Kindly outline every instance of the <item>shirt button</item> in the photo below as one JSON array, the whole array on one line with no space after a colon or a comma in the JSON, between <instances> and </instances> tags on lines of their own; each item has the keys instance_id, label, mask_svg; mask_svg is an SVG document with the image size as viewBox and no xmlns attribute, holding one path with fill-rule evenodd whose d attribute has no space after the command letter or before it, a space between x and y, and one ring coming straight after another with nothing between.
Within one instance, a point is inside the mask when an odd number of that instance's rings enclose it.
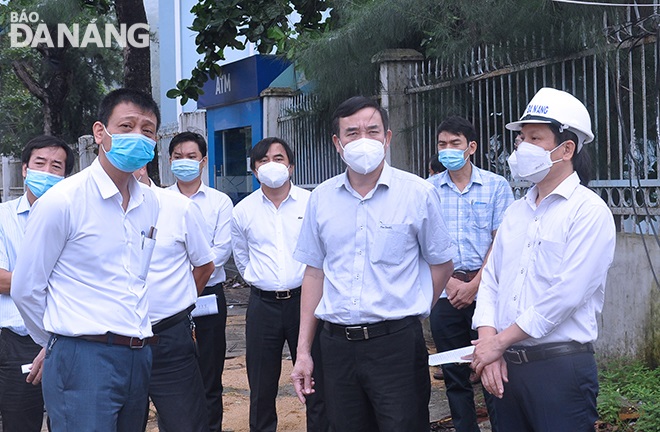
<instances>
[{"instance_id":1,"label":"shirt button","mask_svg":"<svg viewBox=\"0 0 660 432\"><path fill-rule=\"evenodd\" d=\"M521 269L520 273L523 274L524 273L524 269Z\"/></svg>"},{"instance_id":2,"label":"shirt button","mask_svg":"<svg viewBox=\"0 0 660 432\"><path fill-rule=\"evenodd\" d=\"M514 296L513 299L515 302L517 300L517 296Z\"/></svg>"},{"instance_id":3,"label":"shirt button","mask_svg":"<svg viewBox=\"0 0 660 432\"><path fill-rule=\"evenodd\" d=\"M532 246L532 244L530 241L527 246L530 247Z\"/></svg>"},{"instance_id":4,"label":"shirt button","mask_svg":"<svg viewBox=\"0 0 660 432\"><path fill-rule=\"evenodd\" d=\"M357 280L359 280L359 275L356 275L355 278Z\"/></svg>"},{"instance_id":5,"label":"shirt button","mask_svg":"<svg viewBox=\"0 0 660 432\"><path fill-rule=\"evenodd\" d=\"M538 222L538 217L535 217L534 220L536 222Z\"/></svg>"}]
</instances>

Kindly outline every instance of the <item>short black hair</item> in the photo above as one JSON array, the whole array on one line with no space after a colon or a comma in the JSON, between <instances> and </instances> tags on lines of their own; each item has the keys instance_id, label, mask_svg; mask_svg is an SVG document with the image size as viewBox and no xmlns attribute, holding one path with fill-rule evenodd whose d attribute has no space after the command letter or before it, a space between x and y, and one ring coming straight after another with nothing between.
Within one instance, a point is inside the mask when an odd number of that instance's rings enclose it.
<instances>
[{"instance_id":1,"label":"short black hair","mask_svg":"<svg viewBox=\"0 0 660 432\"><path fill-rule=\"evenodd\" d=\"M265 157L271 145L277 143L281 144L284 149L291 166L295 166L295 162L294 153L290 146L283 139L276 137L268 137L259 141L250 151L250 167L253 172L255 171L256 162Z\"/></svg>"},{"instance_id":2,"label":"short black hair","mask_svg":"<svg viewBox=\"0 0 660 432\"><path fill-rule=\"evenodd\" d=\"M429 165L431 169L434 173L439 173L445 170L445 168L439 160L438 154L437 153L433 155L432 154L430 161L429 160Z\"/></svg>"},{"instance_id":3,"label":"short black hair","mask_svg":"<svg viewBox=\"0 0 660 432\"><path fill-rule=\"evenodd\" d=\"M157 131L161 122L160 112L157 104L154 100L151 95L135 89L121 88L112 91L105 96L100 104L98 112L98 118L104 125L108 126L108 121L115 107L122 103L131 103L139 107L145 111L153 113L156 117L157 121L156 127Z\"/></svg>"},{"instance_id":4,"label":"short black hair","mask_svg":"<svg viewBox=\"0 0 660 432\"><path fill-rule=\"evenodd\" d=\"M457 116L450 116L439 125L436 132L436 138L443 132L448 132L455 135L462 135L467 139L467 143L477 140L477 133L472 123L463 117Z\"/></svg>"},{"instance_id":5,"label":"short black hair","mask_svg":"<svg viewBox=\"0 0 660 432\"><path fill-rule=\"evenodd\" d=\"M58 147L63 149L66 153L65 168L65 176L70 175L73 170L75 160L75 156L70 146L65 142L57 137L45 135L40 135L30 140L23 149L21 155L21 163L27 166L30 160L33 151L37 149L52 147Z\"/></svg>"},{"instance_id":6,"label":"short black hair","mask_svg":"<svg viewBox=\"0 0 660 432\"><path fill-rule=\"evenodd\" d=\"M555 137L555 145L558 146L564 142L570 140L574 142L575 146L573 155L571 161L572 162L574 171L578 174L581 184L585 186L592 180L593 174L593 166L591 156L583 144L581 151L578 151L579 141L578 135L567 129L560 132L559 127L553 124L547 124Z\"/></svg>"},{"instance_id":7,"label":"short black hair","mask_svg":"<svg viewBox=\"0 0 660 432\"><path fill-rule=\"evenodd\" d=\"M341 103L335 110L332 116L332 133L339 136L339 122L340 118L344 118L352 115L358 111L370 107L375 109L380 113L385 133L389 128L389 124L387 111L378 104L378 102L370 98L362 96L354 96Z\"/></svg>"},{"instance_id":8,"label":"short black hair","mask_svg":"<svg viewBox=\"0 0 660 432\"><path fill-rule=\"evenodd\" d=\"M207 154L207 144L205 138L201 134L193 132L188 131L177 134L173 137L169 145L169 153L170 157L171 157L176 146L184 142L190 141L195 142L198 146L199 150L204 158Z\"/></svg>"}]
</instances>

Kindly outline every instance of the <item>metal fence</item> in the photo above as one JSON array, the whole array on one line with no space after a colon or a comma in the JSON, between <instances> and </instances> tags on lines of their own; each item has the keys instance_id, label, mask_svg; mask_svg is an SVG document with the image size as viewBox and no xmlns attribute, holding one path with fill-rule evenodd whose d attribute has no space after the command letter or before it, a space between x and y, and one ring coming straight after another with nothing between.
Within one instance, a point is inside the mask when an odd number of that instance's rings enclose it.
<instances>
[{"instance_id":1,"label":"metal fence","mask_svg":"<svg viewBox=\"0 0 660 432\"><path fill-rule=\"evenodd\" d=\"M314 109L314 96L310 94L299 94L281 103L278 118L278 136L291 145L296 154L296 166L293 176L294 183L302 187L311 188L339 173L344 170L344 166L333 144L330 124L330 120L320 118Z\"/></svg>"},{"instance_id":2,"label":"metal fence","mask_svg":"<svg viewBox=\"0 0 660 432\"><path fill-rule=\"evenodd\" d=\"M506 160L513 150L514 134L505 129L505 124L518 119L530 98L542 87L549 86L570 92L584 102L591 113L595 141L584 148L590 152L594 167L593 179L590 185L608 204L624 232L647 231L657 225L657 217L660 213L658 167L660 98L658 94L660 75L657 36L644 28L660 29L660 15L654 14L636 20L629 11L626 24L598 30L602 32L608 43L569 56L548 58L538 49L516 54L516 64L512 63L505 49L478 47L461 59L446 61L435 59L409 63L403 104L407 107L404 132L412 165L406 169L425 178L429 159L436 153L436 128L443 119L452 114L465 116L474 123L479 135L479 149L473 160L478 166L500 174L511 180ZM294 145L300 158L295 179L301 184L314 185L341 171L342 165L331 143L329 127L314 115L311 95L301 95L287 101L280 111L279 126L281 135ZM510 182L519 197L528 185L523 182Z\"/></svg>"},{"instance_id":3,"label":"metal fence","mask_svg":"<svg viewBox=\"0 0 660 432\"><path fill-rule=\"evenodd\" d=\"M410 114L413 160L418 162L413 171L421 175L426 172L427 161L435 151L435 131L441 120L452 114L468 117L477 128L481 145L474 162L478 165L511 179L506 160L513 149L514 135L505 129L505 124L518 118L533 95L541 87L550 86L570 92L586 103L592 115L592 122L596 139L585 147L591 154L594 165L594 178L590 184L608 204L615 215L622 215L625 219L632 215L660 215L658 196L658 92L656 81L658 74L656 37L648 37L635 46L629 42L600 52L592 50L566 58L542 59L515 66L500 65L484 51L475 50L469 63L442 64L437 61L429 61L413 66L407 93L410 98ZM518 196L526 185L512 182ZM647 221L655 218L646 216Z\"/></svg>"}]
</instances>

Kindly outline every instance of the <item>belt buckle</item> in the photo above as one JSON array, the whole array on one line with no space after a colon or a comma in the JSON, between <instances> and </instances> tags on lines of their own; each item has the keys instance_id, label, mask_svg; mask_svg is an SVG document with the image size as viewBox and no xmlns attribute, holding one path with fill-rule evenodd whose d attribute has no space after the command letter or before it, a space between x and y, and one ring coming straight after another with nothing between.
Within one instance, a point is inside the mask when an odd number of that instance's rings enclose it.
<instances>
[{"instance_id":1,"label":"belt buckle","mask_svg":"<svg viewBox=\"0 0 660 432\"><path fill-rule=\"evenodd\" d=\"M529 362L525 351L523 350L507 350L507 357L510 362L518 365Z\"/></svg>"},{"instance_id":2,"label":"belt buckle","mask_svg":"<svg viewBox=\"0 0 660 432\"><path fill-rule=\"evenodd\" d=\"M290 299L291 297L291 292L290 290L286 290L284 291L275 291L275 298L278 300L283 300Z\"/></svg>"},{"instance_id":3,"label":"belt buckle","mask_svg":"<svg viewBox=\"0 0 660 432\"><path fill-rule=\"evenodd\" d=\"M467 277L468 279L467 271L463 270L455 270L451 276L463 282L466 282Z\"/></svg>"},{"instance_id":4,"label":"belt buckle","mask_svg":"<svg viewBox=\"0 0 660 432\"><path fill-rule=\"evenodd\" d=\"M347 339L347 340L351 341L360 340L365 340L369 339L368 328L365 326L348 326L344 328L345 332L345 335ZM351 335L351 331L355 331L353 330L360 331L361 329L363 337L361 338L352 338Z\"/></svg>"},{"instance_id":5,"label":"belt buckle","mask_svg":"<svg viewBox=\"0 0 660 432\"><path fill-rule=\"evenodd\" d=\"M143 348L146 344L148 340L149 339L141 339L137 337L131 337L129 341L129 347L132 349L139 349ZM136 341L139 343L134 343L134 341Z\"/></svg>"}]
</instances>

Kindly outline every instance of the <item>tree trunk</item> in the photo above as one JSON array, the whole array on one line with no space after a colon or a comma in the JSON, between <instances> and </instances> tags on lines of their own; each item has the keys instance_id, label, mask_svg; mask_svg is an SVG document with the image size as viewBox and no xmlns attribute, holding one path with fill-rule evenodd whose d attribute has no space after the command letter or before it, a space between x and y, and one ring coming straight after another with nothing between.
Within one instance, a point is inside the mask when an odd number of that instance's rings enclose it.
<instances>
[{"instance_id":1,"label":"tree trunk","mask_svg":"<svg viewBox=\"0 0 660 432\"><path fill-rule=\"evenodd\" d=\"M140 90L151 95L151 73L150 50L149 46L142 48L133 47L128 43L124 50L124 87ZM119 24L125 24L128 30L133 24L148 24L145 10L143 0L115 0L115 7L117 18ZM142 33L146 30L140 30Z\"/></svg>"},{"instance_id":2,"label":"tree trunk","mask_svg":"<svg viewBox=\"0 0 660 432\"><path fill-rule=\"evenodd\" d=\"M150 50L149 46L142 48L131 47L128 42L123 51L124 59L124 87L139 90L148 94L152 94L151 79L151 72ZM143 0L115 0L115 8L117 19L119 24L126 24L127 31L132 25L141 23L148 24L145 10ZM147 164L147 169L149 177L158 185L160 185L160 179L158 165L158 147L155 148L156 155L153 161ZM146 30L140 30L142 33Z\"/></svg>"}]
</instances>

